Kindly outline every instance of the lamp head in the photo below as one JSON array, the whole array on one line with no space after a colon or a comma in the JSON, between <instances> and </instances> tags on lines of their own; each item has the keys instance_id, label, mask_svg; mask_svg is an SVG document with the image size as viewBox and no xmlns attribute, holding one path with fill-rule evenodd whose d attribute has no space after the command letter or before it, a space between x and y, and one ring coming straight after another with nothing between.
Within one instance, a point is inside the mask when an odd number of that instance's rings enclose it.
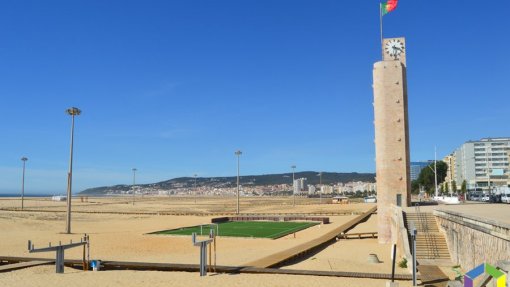
<instances>
[{"instance_id":1,"label":"lamp head","mask_svg":"<svg viewBox=\"0 0 510 287\"><path fill-rule=\"evenodd\" d=\"M75 107L72 107L66 110L67 114L72 115L72 116L79 115L81 114L81 110Z\"/></svg>"}]
</instances>

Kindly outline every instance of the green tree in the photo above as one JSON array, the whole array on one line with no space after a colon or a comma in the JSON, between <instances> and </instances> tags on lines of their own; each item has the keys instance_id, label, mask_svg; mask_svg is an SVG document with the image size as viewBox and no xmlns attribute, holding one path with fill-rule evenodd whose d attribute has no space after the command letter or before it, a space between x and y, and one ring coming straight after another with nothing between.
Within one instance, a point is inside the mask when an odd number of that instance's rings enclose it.
<instances>
[{"instance_id":1,"label":"green tree","mask_svg":"<svg viewBox=\"0 0 510 287\"><path fill-rule=\"evenodd\" d=\"M435 190L434 185L434 163L431 163L430 165L422 169L419 176L417 180L417 183L422 186L424 186L425 189L430 192ZM441 161L437 161L437 177L438 185L442 183L443 183L447 173L447 165L445 162Z\"/></svg>"},{"instance_id":2,"label":"green tree","mask_svg":"<svg viewBox=\"0 0 510 287\"><path fill-rule=\"evenodd\" d=\"M464 195L467 191L467 184L466 180L463 180L462 184L461 185L461 193Z\"/></svg>"},{"instance_id":3,"label":"green tree","mask_svg":"<svg viewBox=\"0 0 510 287\"><path fill-rule=\"evenodd\" d=\"M452 192L455 193L457 192L457 185L455 180L453 181L452 182Z\"/></svg>"},{"instance_id":4,"label":"green tree","mask_svg":"<svg viewBox=\"0 0 510 287\"><path fill-rule=\"evenodd\" d=\"M413 180L411 183L411 192L414 194L419 194L419 187L420 187L418 182L417 180Z\"/></svg>"},{"instance_id":5,"label":"green tree","mask_svg":"<svg viewBox=\"0 0 510 287\"><path fill-rule=\"evenodd\" d=\"M467 200L466 199L467 185L466 179L465 181L464 179L461 185L461 192L463 201Z\"/></svg>"},{"instance_id":6,"label":"green tree","mask_svg":"<svg viewBox=\"0 0 510 287\"><path fill-rule=\"evenodd\" d=\"M444 182L444 193L449 193L449 186L447 182Z\"/></svg>"}]
</instances>

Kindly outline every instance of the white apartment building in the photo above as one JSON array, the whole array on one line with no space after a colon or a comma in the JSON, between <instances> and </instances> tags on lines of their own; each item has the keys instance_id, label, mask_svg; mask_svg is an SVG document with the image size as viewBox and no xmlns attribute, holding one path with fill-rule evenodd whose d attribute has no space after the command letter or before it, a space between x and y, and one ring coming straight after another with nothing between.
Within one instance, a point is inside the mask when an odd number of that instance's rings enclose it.
<instances>
[{"instance_id":1,"label":"white apartment building","mask_svg":"<svg viewBox=\"0 0 510 287\"><path fill-rule=\"evenodd\" d=\"M324 194L332 194L334 190L333 187L333 186L326 185L322 185L321 188L321 193Z\"/></svg>"},{"instance_id":2,"label":"white apartment building","mask_svg":"<svg viewBox=\"0 0 510 287\"><path fill-rule=\"evenodd\" d=\"M297 195L300 194L305 191L307 184L307 179L305 178L298 178L300 179L295 179L293 182L293 194Z\"/></svg>"},{"instance_id":3,"label":"white apartment building","mask_svg":"<svg viewBox=\"0 0 510 287\"><path fill-rule=\"evenodd\" d=\"M316 189L314 185L308 185L308 194L310 195L314 195L316 193Z\"/></svg>"},{"instance_id":4,"label":"white apartment building","mask_svg":"<svg viewBox=\"0 0 510 287\"><path fill-rule=\"evenodd\" d=\"M451 159L446 163L455 166L449 167L447 180L451 181L455 180L459 189L465 179L469 190L481 189L485 191L491 190L499 186L507 186L510 184L509 180L510 176L509 166L510 160L510 138L484 138L478 141L469 141L465 143L450 155L454 159Z\"/></svg>"}]
</instances>

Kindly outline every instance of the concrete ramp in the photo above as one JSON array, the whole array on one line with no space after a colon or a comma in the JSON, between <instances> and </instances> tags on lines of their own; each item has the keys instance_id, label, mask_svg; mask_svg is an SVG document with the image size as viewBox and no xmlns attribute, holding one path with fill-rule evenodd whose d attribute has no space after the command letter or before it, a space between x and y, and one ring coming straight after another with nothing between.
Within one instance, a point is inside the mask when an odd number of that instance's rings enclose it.
<instances>
[{"instance_id":1,"label":"concrete ramp","mask_svg":"<svg viewBox=\"0 0 510 287\"><path fill-rule=\"evenodd\" d=\"M444 274L438 266L432 265L419 265L417 270L421 273L419 278L423 285L427 286L446 287L449 280L450 280L448 276Z\"/></svg>"},{"instance_id":2,"label":"concrete ramp","mask_svg":"<svg viewBox=\"0 0 510 287\"><path fill-rule=\"evenodd\" d=\"M22 262L4 265L0 265L0 273L3 272L8 272L21 269L37 266L42 265L49 265L54 264L54 261L29 261L27 262Z\"/></svg>"},{"instance_id":3,"label":"concrete ramp","mask_svg":"<svg viewBox=\"0 0 510 287\"><path fill-rule=\"evenodd\" d=\"M304 254L335 240L340 234L344 233L358 224L367 218L376 211L377 207L373 207L373 208L331 231L317 238L288 249L284 250L242 265L247 266L261 268L268 268L273 267L296 257Z\"/></svg>"}]
</instances>

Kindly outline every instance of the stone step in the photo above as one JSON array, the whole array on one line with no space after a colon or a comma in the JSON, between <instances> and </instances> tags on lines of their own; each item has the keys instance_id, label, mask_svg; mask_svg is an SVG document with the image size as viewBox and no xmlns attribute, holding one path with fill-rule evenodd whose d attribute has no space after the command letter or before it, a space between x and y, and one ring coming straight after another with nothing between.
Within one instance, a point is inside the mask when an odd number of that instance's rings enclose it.
<instances>
[{"instance_id":1,"label":"stone step","mask_svg":"<svg viewBox=\"0 0 510 287\"><path fill-rule=\"evenodd\" d=\"M421 217L410 215L406 215L406 220L417 220L415 221L424 220L434 220L435 222L435 217L431 216L432 217Z\"/></svg>"},{"instance_id":2,"label":"stone step","mask_svg":"<svg viewBox=\"0 0 510 287\"><path fill-rule=\"evenodd\" d=\"M448 251L449 249L445 246L435 246L435 248L432 244L432 246L422 245L418 246L417 244L416 249L419 250L428 250L429 248L433 250L444 250Z\"/></svg>"},{"instance_id":3,"label":"stone step","mask_svg":"<svg viewBox=\"0 0 510 287\"><path fill-rule=\"evenodd\" d=\"M420 247L424 248L428 248L429 246L432 247L443 248L447 248L447 245L445 244L438 244L430 243L432 244L423 243L420 243L416 244L417 248Z\"/></svg>"},{"instance_id":4,"label":"stone step","mask_svg":"<svg viewBox=\"0 0 510 287\"><path fill-rule=\"evenodd\" d=\"M446 242L443 237L439 236L429 237L423 236L421 237L417 236L416 241L422 241L439 242Z\"/></svg>"},{"instance_id":5,"label":"stone step","mask_svg":"<svg viewBox=\"0 0 510 287\"><path fill-rule=\"evenodd\" d=\"M417 253L417 257L445 257L449 258L450 256L450 254L448 253Z\"/></svg>"},{"instance_id":6,"label":"stone step","mask_svg":"<svg viewBox=\"0 0 510 287\"><path fill-rule=\"evenodd\" d=\"M419 255L436 254L444 255L448 255L449 257L449 252L445 251L437 252L428 252L423 250L419 252L418 250L416 251L417 253L415 254Z\"/></svg>"},{"instance_id":7,"label":"stone step","mask_svg":"<svg viewBox=\"0 0 510 287\"><path fill-rule=\"evenodd\" d=\"M429 218L429 216L421 217L414 215L408 215L410 214L406 215L406 219L411 219L418 220L422 219L420 220L435 220L435 217L434 216L430 216Z\"/></svg>"},{"instance_id":8,"label":"stone step","mask_svg":"<svg viewBox=\"0 0 510 287\"><path fill-rule=\"evenodd\" d=\"M434 258L443 259L450 259L450 258L449 254L440 254L436 255L432 254L417 254L416 258L417 257L419 259L436 259Z\"/></svg>"},{"instance_id":9,"label":"stone step","mask_svg":"<svg viewBox=\"0 0 510 287\"><path fill-rule=\"evenodd\" d=\"M418 242L424 241L429 242L447 242L441 237L428 237L422 236L424 237L417 237L416 240Z\"/></svg>"},{"instance_id":10,"label":"stone step","mask_svg":"<svg viewBox=\"0 0 510 287\"><path fill-rule=\"evenodd\" d=\"M443 249L448 250L447 246L446 245L440 246L442 245L431 245L429 246L424 244L422 245L417 245L416 248L418 249L422 248L421 249L433 248L435 247L435 249Z\"/></svg>"},{"instance_id":11,"label":"stone step","mask_svg":"<svg viewBox=\"0 0 510 287\"><path fill-rule=\"evenodd\" d=\"M419 222L413 221L408 221L407 224L409 226L413 225L410 223L414 223L414 226L418 228L422 226L423 225ZM430 228L431 227L437 226L436 222L426 222L426 226Z\"/></svg>"},{"instance_id":12,"label":"stone step","mask_svg":"<svg viewBox=\"0 0 510 287\"><path fill-rule=\"evenodd\" d=\"M446 243L446 241L441 237L417 237L416 240L416 242L423 242L442 243L442 242Z\"/></svg>"},{"instance_id":13,"label":"stone step","mask_svg":"<svg viewBox=\"0 0 510 287\"><path fill-rule=\"evenodd\" d=\"M436 259L434 258L441 259L450 259L450 258L449 254L440 254L436 255L432 254L417 254L416 258L417 257L419 259Z\"/></svg>"},{"instance_id":14,"label":"stone step","mask_svg":"<svg viewBox=\"0 0 510 287\"><path fill-rule=\"evenodd\" d=\"M427 242L421 241L423 242L416 242L416 246L432 246L448 248L448 244L441 242Z\"/></svg>"},{"instance_id":15,"label":"stone step","mask_svg":"<svg viewBox=\"0 0 510 287\"><path fill-rule=\"evenodd\" d=\"M446 241L441 237L428 237L430 238L424 237L417 237L416 240L416 242L424 242L441 243L445 243L446 245Z\"/></svg>"},{"instance_id":16,"label":"stone step","mask_svg":"<svg viewBox=\"0 0 510 287\"><path fill-rule=\"evenodd\" d=\"M436 246L429 246L432 248L438 250L447 250L447 251L449 250L447 246L444 246L438 245ZM427 245L417 245L416 248L418 250L426 250L430 247Z\"/></svg>"},{"instance_id":17,"label":"stone step","mask_svg":"<svg viewBox=\"0 0 510 287\"><path fill-rule=\"evenodd\" d=\"M447 243L444 237L443 233L441 233L438 225L433 214L431 213L420 213L420 215L413 212L407 212L405 215L405 223L409 229L413 224L417 230L416 245L416 254L418 259L442 259L449 260L450 256Z\"/></svg>"},{"instance_id":18,"label":"stone step","mask_svg":"<svg viewBox=\"0 0 510 287\"><path fill-rule=\"evenodd\" d=\"M422 216L418 216L418 214L414 213L406 213L406 218L435 218L433 214L431 213L422 213Z\"/></svg>"},{"instance_id":19,"label":"stone step","mask_svg":"<svg viewBox=\"0 0 510 287\"><path fill-rule=\"evenodd\" d=\"M434 248L432 245L430 248L433 249L440 251L448 251L449 249L445 246L438 246ZM419 250L428 250L429 246L422 245L424 246L416 246L416 249Z\"/></svg>"},{"instance_id":20,"label":"stone step","mask_svg":"<svg viewBox=\"0 0 510 287\"><path fill-rule=\"evenodd\" d=\"M442 243L442 242L446 243L443 238L439 237L417 237L416 240L416 242L425 242L438 243Z\"/></svg>"},{"instance_id":21,"label":"stone step","mask_svg":"<svg viewBox=\"0 0 510 287\"><path fill-rule=\"evenodd\" d=\"M424 228L428 228L429 232L430 231L438 232L440 230L435 222L434 223L430 223L427 225L423 227L419 224L414 224L415 229L416 228L419 231L423 230ZM411 223L409 223L406 225L410 228L411 226L414 226Z\"/></svg>"},{"instance_id":22,"label":"stone step","mask_svg":"<svg viewBox=\"0 0 510 287\"><path fill-rule=\"evenodd\" d=\"M412 222L414 222L416 226L420 226L421 224L421 222L417 220L408 220L406 221L409 225ZM436 225L436 221L434 220L435 221L430 220L432 221L425 221L426 224L431 225Z\"/></svg>"},{"instance_id":23,"label":"stone step","mask_svg":"<svg viewBox=\"0 0 510 287\"><path fill-rule=\"evenodd\" d=\"M438 229L437 226L438 225L434 222L430 222L432 223L428 223L423 227L428 227L429 229L432 228ZM422 228L422 225L419 223L417 223L415 222L414 226L418 229ZM407 225L409 227L413 226L412 225L411 222L408 222Z\"/></svg>"},{"instance_id":24,"label":"stone step","mask_svg":"<svg viewBox=\"0 0 510 287\"><path fill-rule=\"evenodd\" d=\"M450 258L450 255L448 254L436 254L438 255L432 254L418 254L418 252L416 258L426 258L431 259L435 258L448 259Z\"/></svg>"}]
</instances>

